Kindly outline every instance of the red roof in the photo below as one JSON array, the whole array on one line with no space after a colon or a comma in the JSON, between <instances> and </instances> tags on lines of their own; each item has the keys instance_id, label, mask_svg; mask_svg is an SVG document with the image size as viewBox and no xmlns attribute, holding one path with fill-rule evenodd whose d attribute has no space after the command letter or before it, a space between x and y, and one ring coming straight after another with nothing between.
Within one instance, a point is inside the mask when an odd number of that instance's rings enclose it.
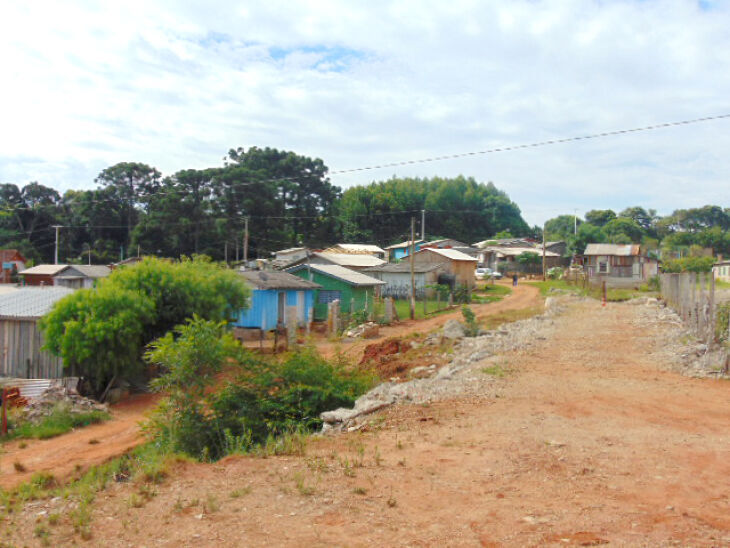
<instances>
[{"instance_id":1,"label":"red roof","mask_svg":"<svg viewBox=\"0 0 730 548\"><path fill-rule=\"evenodd\" d=\"M20 261L25 263L27 261L18 250L14 249L0 249L0 262L9 262Z\"/></svg>"}]
</instances>

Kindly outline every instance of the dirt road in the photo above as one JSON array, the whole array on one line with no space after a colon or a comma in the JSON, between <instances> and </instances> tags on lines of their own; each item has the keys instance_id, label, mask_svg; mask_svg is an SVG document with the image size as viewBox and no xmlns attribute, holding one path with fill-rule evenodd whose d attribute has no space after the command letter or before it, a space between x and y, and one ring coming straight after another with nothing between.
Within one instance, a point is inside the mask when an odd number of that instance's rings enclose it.
<instances>
[{"instance_id":1,"label":"dirt road","mask_svg":"<svg viewBox=\"0 0 730 548\"><path fill-rule=\"evenodd\" d=\"M136 395L129 400L114 407L112 411L112 420L80 429L64 435L46 440L28 440L11 442L3 445L0 454L0 487L7 489L30 479L32 475L38 472L47 472L60 479L68 477L75 472L103 462L115 456L123 454L141 443L138 422L144 419L144 413L153 406L157 398L151 395ZM27 471L18 473L13 467L18 461Z\"/></svg>"},{"instance_id":2,"label":"dirt road","mask_svg":"<svg viewBox=\"0 0 730 548\"><path fill-rule=\"evenodd\" d=\"M557 320L558 334L529 349L505 355L498 398L399 406L374 419L372 429L311 442L306 457L231 458L213 465L184 464L140 509L127 503L136 486L118 484L97 500L93 524L94 538L108 546L149 545L172 546L582 546L610 543L617 546L728 546L730 537L730 382L689 379L663 370L654 357L657 326L637 327L632 322L636 307L611 303L605 308L593 301L576 305ZM59 525L59 540L68 533Z\"/></svg>"},{"instance_id":3,"label":"dirt road","mask_svg":"<svg viewBox=\"0 0 730 548\"><path fill-rule=\"evenodd\" d=\"M21 449L21 442L5 443L0 454L0 487L7 489L28 480L34 473L41 472L51 473L58 479L64 479L76 472L118 456L140 444L143 440L139 433L139 422L145 418L145 413L153 406L155 399L149 396L137 396L133 400L114 407L112 420L51 439L26 441L27 447ZM461 312L457 310L420 321L405 321L393 326L381 328L381 338L341 344L336 344L323 341L316 345L324 355L332 356L337 350L357 363L366 345L388 337L403 336L416 331L423 333L440 327L450 318L461 318ZM474 306L475 313L481 318L500 314L506 311L525 309L539 305L541 301L536 287L518 286L513 293L500 302ZM14 468L14 462L21 463L26 471L18 473Z\"/></svg>"},{"instance_id":4,"label":"dirt road","mask_svg":"<svg viewBox=\"0 0 730 548\"><path fill-rule=\"evenodd\" d=\"M380 336L376 338L345 343L330 343L325 341L318 343L317 347L323 355L331 357L339 352L358 363L366 346L393 337L403 337L415 332L426 333L441 327L450 319L464 320L459 308L447 313L438 314L423 320L405 320L391 326L382 326L379 330ZM513 292L497 302L477 305L470 305L478 319L482 320L490 316L498 315L509 311L524 310L540 306L542 301L537 288L528 284L522 284L512 288Z\"/></svg>"}]
</instances>

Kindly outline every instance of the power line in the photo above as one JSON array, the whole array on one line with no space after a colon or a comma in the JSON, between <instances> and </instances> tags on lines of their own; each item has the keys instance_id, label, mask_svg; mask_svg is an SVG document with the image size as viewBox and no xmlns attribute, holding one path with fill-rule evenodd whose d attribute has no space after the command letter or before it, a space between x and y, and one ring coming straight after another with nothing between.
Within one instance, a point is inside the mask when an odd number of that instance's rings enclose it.
<instances>
[{"instance_id":1,"label":"power line","mask_svg":"<svg viewBox=\"0 0 730 548\"><path fill-rule=\"evenodd\" d=\"M324 176L340 175L344 174L441 161L461 158L547 146L572 142L595 139L667 128L719 120L730 118L730 113L705 117L661 123L633 128L615 130L558 139L554 139L516 145L509 145L483 150L392 162L352 168L328 171ZM311 173L305 175L264 179L246 182L242 181L237 183L237 187L276 182L294 181L311 176ZM150 196L156 197L182 193L179 188L168 192L156 192ZM115 198L85 200L84 203L100 203L116 201ZM35 208L18 206L13 208L3 208L3 211L31 210ZM225 191L236 193L241 190L237 188L230 188ZM264 216L268 218L287 218L281 217ZM58 204L59 207L70 203ZM215 194L210 191L204 194Z\"/></svg>"}]
</instances>

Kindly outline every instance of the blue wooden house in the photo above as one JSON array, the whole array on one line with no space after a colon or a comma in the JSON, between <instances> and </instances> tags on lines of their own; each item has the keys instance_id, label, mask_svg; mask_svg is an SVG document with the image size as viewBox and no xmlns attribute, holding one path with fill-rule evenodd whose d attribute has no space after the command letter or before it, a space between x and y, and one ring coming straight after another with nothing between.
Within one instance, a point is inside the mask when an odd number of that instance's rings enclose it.
<instances>
[{"instance_id":1,"label":"blue wooden house","mask_svg":"<svg viewBox=\"0 0 730 548\"><path fill-rule=\"evenodd\" d=\"M313 320L314 292L320 285L285 272L273 271L244 271L240 273L252 290L250 307L239 311L237 319L233 322L234 326L244 328L253 328L269 331L275 329L279 325L286 325L287 307L296 307L297 321L298 325L302 327Z\"/></svg>"},{"instance_id":2,"label":"blue wooden house","mask_svg":"<svg viewBox=\"0 0 730 548\"><path fill-rule=\"evenodd\" d=\"M411 240L395 244L394 244L385 248L388 253L388 259L391 263L407 257L410 252ZM415 251L419 251L423 244L425 243L424 240L415 240L413 244Z\"/></svg>"}]
</instances>

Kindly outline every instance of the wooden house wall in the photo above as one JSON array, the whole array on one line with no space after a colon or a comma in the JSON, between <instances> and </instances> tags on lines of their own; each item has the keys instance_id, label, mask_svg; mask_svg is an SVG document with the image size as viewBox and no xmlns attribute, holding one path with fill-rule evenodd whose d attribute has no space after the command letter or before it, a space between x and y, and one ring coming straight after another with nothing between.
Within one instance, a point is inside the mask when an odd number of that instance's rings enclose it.
<instances>
[{"instance_id":1,"label":"wooden house wall","mask_svg":"<svg viewBox=\"0 0 730 548\"><path fill-rule=\"evenodd\" d=\"M286 293L285 302L287 307L292 306L297 306L297 322L302 327L306 324L307 318L311 319L311 311L314 300L313 290L309 289L293 290L295 289L281 290L276 289L262 290L255 289L252 293L251 304L249 308L240 310L234 325L238 327L251 328L258 328L267 331L275 329L279 321L278 314L278 295L282 292ZM285 318L282 318L282 323L285 323ZM300 292L304 297L299 297Z\"/></svg>"},{"instance_id":2,"label":"wooden house wall","mask_svg":"<svg viewBox=\"0 0 730 548\"><path fill-rule=\"evenodd\" d=\"M43 342L41 333L36 321L30 320L0 319L0 376L23 378L63 378L63 363L62 359L42 350Z\"/></svg>"}]
</instances>

